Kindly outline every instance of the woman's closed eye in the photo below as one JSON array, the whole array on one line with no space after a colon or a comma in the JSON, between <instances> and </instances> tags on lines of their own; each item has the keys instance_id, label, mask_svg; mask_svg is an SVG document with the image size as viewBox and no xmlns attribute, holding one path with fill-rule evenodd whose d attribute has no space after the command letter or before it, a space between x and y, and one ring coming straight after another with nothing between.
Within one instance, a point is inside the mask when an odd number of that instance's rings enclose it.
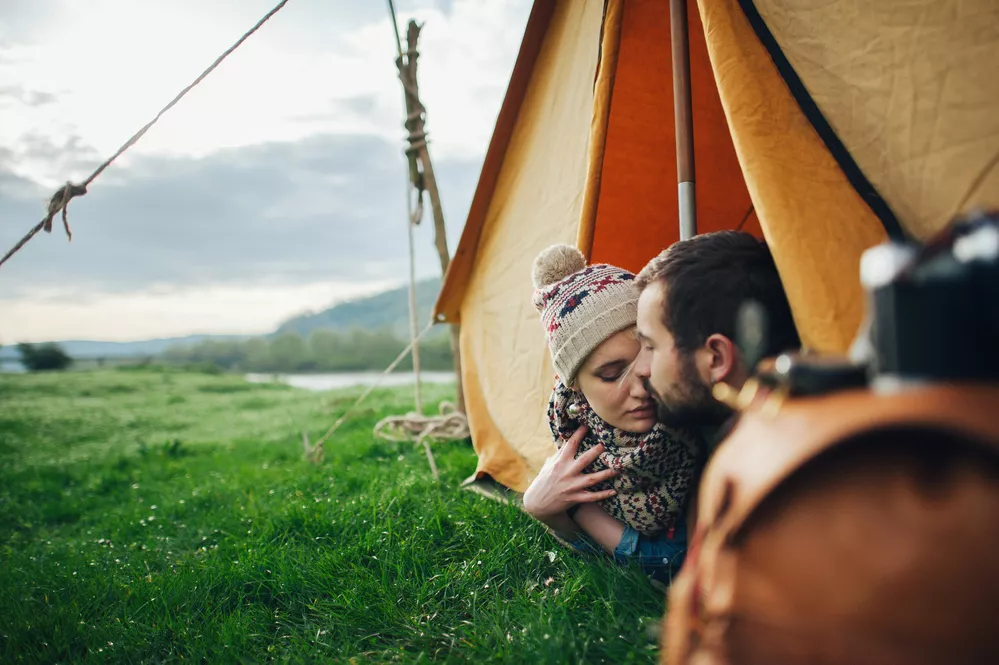
<instances>
[{"instance_id":1,"label":"woman's closed eye","mask_svg":"<svg viewBox=\"0 0 999 665\"><path fill-rule=\"evenodd\" d=\"M624 360L606 363L598 368L593 374L600 380L605 383L612 383L618 381L624 374L629 365Z\"/></svg>"}]
</instances>

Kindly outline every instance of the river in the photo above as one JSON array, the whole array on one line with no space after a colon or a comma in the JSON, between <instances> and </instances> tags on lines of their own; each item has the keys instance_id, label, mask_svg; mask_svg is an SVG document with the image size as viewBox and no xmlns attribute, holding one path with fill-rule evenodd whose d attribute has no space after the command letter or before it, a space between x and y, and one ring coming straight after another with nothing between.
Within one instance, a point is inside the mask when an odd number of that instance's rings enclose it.
<instances>
[{"instance_id":1,"label":"river","mask_svg":"<svg viewBox=\"0 0 999 665\"><path fill-rule=\"evenodd\" d=\"M265 383L277 381L299 388L316 391L323 391L346 388L362 385L370 385L381 379L380 385L386 387L412 385L415 381L414 374L410 372L392 373L383 377L381 372L349 372L347 373L315 374L247 374L245 380L256 383ZM454 374L450 372L421 372L422 383L454 383Z\"/></svg>"}]
</instances>

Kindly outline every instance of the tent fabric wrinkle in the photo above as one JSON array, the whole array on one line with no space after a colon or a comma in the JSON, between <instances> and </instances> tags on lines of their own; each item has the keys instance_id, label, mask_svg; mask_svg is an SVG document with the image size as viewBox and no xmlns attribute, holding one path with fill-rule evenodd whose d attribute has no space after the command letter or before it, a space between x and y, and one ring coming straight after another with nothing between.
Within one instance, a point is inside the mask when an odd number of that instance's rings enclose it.
<instances>
[{"instance_id":1,"label":"tent fabric wrinkle","mask_svg":"<svg viewBox=\"0 0 999 665\"><path fill-rule=\"evenodd\" d=\"M923 240L935 234L953 217L974 207L999 205L999 169L994 159L999 150L999 88L994 79L999 66L999 4L993 0L879 2L848 0L832 3L809 0L743 0L743 4L754 4L799 78L853 159L892 209L907 232Z\"/></svg>"}]
</instances>

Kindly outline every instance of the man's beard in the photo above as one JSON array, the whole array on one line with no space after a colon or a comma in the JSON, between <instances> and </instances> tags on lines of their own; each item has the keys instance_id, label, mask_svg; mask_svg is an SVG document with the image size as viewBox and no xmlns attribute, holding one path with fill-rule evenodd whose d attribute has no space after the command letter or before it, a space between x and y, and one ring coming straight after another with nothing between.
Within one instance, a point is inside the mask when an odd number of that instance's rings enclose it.
<instances>
[{"instance_id":1,"label":"man's beard","mask_svg":"<svg viewBox=\"0 0 999 665\"><path fill-rule=\"evenodd\" d=\"M719 426L731 415L731 408L713 398L711 389L700 380L692 356L681 356L679 380L671 395L665 396L656 391L647 377L643 379L644 387L654 401L658 421L669 427Z\"/></svg>"}]
</instances>

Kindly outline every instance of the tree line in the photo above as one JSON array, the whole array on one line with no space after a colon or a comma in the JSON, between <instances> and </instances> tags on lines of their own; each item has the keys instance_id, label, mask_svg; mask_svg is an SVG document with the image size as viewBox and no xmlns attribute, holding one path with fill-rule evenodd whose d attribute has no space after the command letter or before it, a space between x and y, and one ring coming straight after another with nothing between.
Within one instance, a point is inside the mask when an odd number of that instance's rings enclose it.
<instances>
[{"instance_id":1,"label":"tree line","mask_svg":"<svg viewBox=\"0 0 999 665\"><path fill-rule=\"evenodd\" d=\"M317 330L304 337L295 332L287 332L269 337L259 337L242 340L205 340L196 344L170 347L157 358L142 358L144 364L151 362L182 367L238 372L282 373L333 372L384 370L409 343L388 330L336 332L329 330ZM20 361L28 371L64 370L74 364L74 360L56 343L18 344ZM445 371L454 367L449 339L446 335L437 334L420 341L421 368L428 370ZM413 366L411 353L405 357L397 367L397 371L410 371ZM125 358L115 358L119 362L130 362Z\"/></svg>"},{"instance_id":2,"label":"tree line","mask_svg":"<svg viewBox=\"0 0 999 665\"><path fill-rule=\"evenodd\" d=\"M163 362L172 365L193 366L211 366L227 371L274 373L311 372L335 372L384 370L408 344L389 331L374 331L356 330L345 332L317 330L305 337L293 332L287 332L271 337L258 337L245 340L206 340L193 345L168 348L159 359ZM452 355L448 338L443 335L436 335L420 342L421 369L430 370L447 370L452 368ZM412 370L412 356L408 354L398 367L399 371Z\"/></svg>"}]
</instances>

